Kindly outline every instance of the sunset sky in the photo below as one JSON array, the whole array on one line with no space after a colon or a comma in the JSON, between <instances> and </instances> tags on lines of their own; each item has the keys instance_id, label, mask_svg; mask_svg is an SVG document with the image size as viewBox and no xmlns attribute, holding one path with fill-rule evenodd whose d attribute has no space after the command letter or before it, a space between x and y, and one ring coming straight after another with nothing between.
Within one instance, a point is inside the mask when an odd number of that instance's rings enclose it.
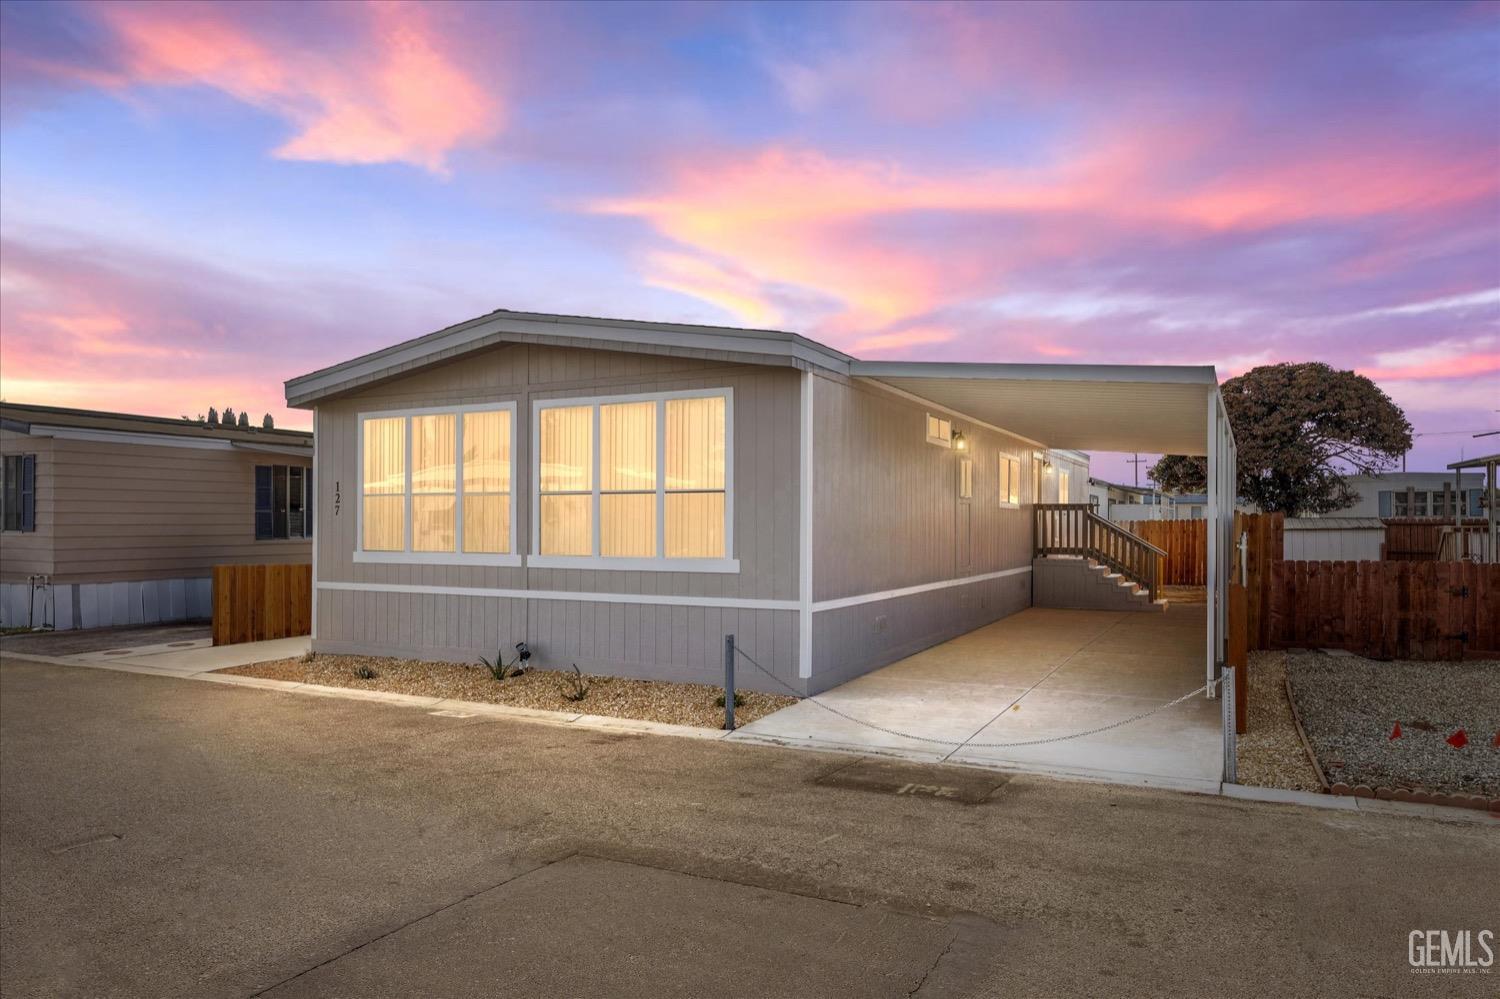
<instances>
[{"instance_id":1,"label":"sunset sky","mask_svg":"<svg viewBox=\"0 0 1500 999\"><path fill-rule=\"evenodd\" d=\"M305 428L309 415L284 409L282 380L498 308L792 329L866 358L1215 364L1224 378L1266 361L1322 360L1371 375L1403 406L1420 434L1410 467L1433 468L1496 445L1471 433L1500 426L1500 9L1489 4L872 6L724 5L90 4L4 3L0 37L0 392L9 400L179 416L230 405ZM1095 472L1129 481L1128 465L1110 457Z\"/></svg>"}]
</instances>

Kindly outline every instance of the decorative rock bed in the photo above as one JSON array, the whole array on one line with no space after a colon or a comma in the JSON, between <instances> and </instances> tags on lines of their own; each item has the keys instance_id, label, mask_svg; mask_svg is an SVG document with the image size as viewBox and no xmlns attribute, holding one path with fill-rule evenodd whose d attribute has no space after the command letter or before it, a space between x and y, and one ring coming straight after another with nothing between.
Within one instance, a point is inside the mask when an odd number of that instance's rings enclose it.
<instances>
[{"instance_id":1,"label":"decorative rock bed","mask_svg":"<svg viewBox=\"0 0 1500 999\"><path fill-rule=\"evenodd\" d=\"M229 668L222 672L270 679L474 701L570 713L582 713L709 728L723 727L722 689L708 685L584 675L589 691L580 701L567 697L572 687L570 672L536 669L497 682L483 666L457 663L416 661L386 657L322 654L313 657L281 660ZM736 708L736 722L743 725L796 702L796 698L742 690ZM374 675L365 677L358 674L362 667Z\"/></svg>"},{"instance_id":2,"label":"decorative rock bed","mask_svg":"<svg viewBox=\"0 0 1500 999\"><path fill-rule=\"evenodd\" d=\"M1500 748L1494 744L1500 732L1500 661L1447 662L1373 661L1345 654L1288 652L1286 658L1289 694L1311 749L1332 793L1390 800L1451 805L1500 811ZM1461 729L1468 743L1458 748L1448 741ZM1399 723L1400 736L1391 737Z\"/></svg>"}]
</instances>

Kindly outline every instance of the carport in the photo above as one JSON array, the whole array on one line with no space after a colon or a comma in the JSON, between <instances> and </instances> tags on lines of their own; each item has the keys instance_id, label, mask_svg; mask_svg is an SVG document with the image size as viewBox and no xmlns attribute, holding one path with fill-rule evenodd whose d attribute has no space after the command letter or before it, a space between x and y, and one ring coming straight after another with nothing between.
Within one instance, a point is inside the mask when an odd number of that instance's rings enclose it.
<instances>
[{"instance_id":1,"label":"carport","mask_svg":"<svg viewBox=\"0 0 1500 999\"><path fill-rule=\"evenodd\" d=\"M1224 776L1219 706L1212 704L1226 649L1226 600L1234 502L1235 445L1212 366L1048 365L853 361L851 374L1049 448L1182 454L1206 458L1208 506L1207 583L1204 603L1170 606L1164 614L1030 608L818 695L832 711L808 701L746 726L744 737L811 742L836 747L983 763L1064 775L1203 788ZM1109 731L1077 737L1078 733L1116 723L1204 688L1206 692Z\"/></svg>"}]
</instances>

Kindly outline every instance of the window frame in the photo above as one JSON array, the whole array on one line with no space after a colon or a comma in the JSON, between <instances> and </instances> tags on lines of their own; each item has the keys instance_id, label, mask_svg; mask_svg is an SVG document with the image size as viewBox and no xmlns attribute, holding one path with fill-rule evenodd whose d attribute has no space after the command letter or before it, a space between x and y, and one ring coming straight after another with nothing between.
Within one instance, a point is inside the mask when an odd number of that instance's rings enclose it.
<instances>
[{"instance_id":1,"label":"window frame","mask_svg":"<svg viewBox=\"0 0 1500 999\"><path fill-rule=\"evenodd\" d=\"M515 567L522 565L522 556L518 549L517 520L517 405L515 400L427 407L362 411L357 414L356 461L356 531L352 560L357 563L502 566ZM509 542L508 551L503 553L471 553L463 551L463 417L464 413L505 411L510 414L510 467ZM411 417L452 414L455 418L455 551L412 551L412 440ZM365 424L367 420L403 419L405 489L400 494L403 498L403 551L378 551L363 549L364 476Z\"/></svg>"},{"instance_id":2,"label":"window frame","mask_svg":"<svg viewBox=\"0 0 1500 999\"><path fill-rule=\"evenodd\" d=\"M629 571L736 574L740 571L739 561L734 555L734 398L732 386L716 387L668 391L533 399L531 417L531 479L528 489L531 525L530 550L526 565L535 568L575 568ZM716 558L666 557L666 435L665 402L670 400L723 397L725 414L724 524L725 556ZM601 495L607 492L601 489L600 407L606 405L651 402L658 403L656 427L657 481L655 506L657 547L663 554L650 557L602 556L600 535ZM541 492L540 455L541 412L545 408L591 407L593 424L591 458L592 555L540 555Z\"/></svg>"},{"instance_id":3,"label":"window frame","mask_svg":"<svg viewBox=\"0 0 1500 999\"><path fill-rule=\"evenodd\" d=\"M998 456L998 506L1003 509L1019 509L1021 505L1021 460L1017 456L1003 453ZM1010 500L1009 496L1013 492L1016 500Z\"/></svg>"},{"instance_id":4,"label":"window frame","mask_svg":"<svg viewBox=\"0 0 1500 999\"><path fill-rule=\"evenodd\" d=\"M953 422L951 417L935 414L927 411L924 422L924 432L927 443L949 449L952 449ZM940 426L946 426L947 432L946 437L940 434L935 435L929 432L932 421L937 421Z\"/></svg>"},{"instance_id":5,"label":"window frame","mask_svg":"<svg viewBox=\"0 0 1500 999\"><path fill-rule=\"evenodd\" d=\"M19 452L4 455L3 467L0 467L0 530L4 533L36 533L36 477L37 455L31 452ZM13 527L6 524L13 513L17 524ZM14 491L14 500L8 495Z\"/></svg>"},{"instance_id":6,"label":"window frame","mask_svg":"<svg viewBox=\"0 0 1500 999\"><path fill-rule=\"evenodd\" d=\"M252 479L252 535L255 542L298 542L311 540L313 519L310 503L312 470L310 466L258 462L253 466ZM275 484L278 470L283 471L286 484L286 494L285 525L288 532L283 536L276 533L276 518L278 513L275 494ZM258 522L263 510L259 503L259 478L261 469L266 469L270 484L270 503L264 510L265 515L271 517L271 533L261 534ZM301 488L297 491L301 501L302 531L295 534L291 532L291 510L293 495L291 484L294 477L301 480ZM301 474L293 476L294 471Z\"/></svg>"}]
</instances>

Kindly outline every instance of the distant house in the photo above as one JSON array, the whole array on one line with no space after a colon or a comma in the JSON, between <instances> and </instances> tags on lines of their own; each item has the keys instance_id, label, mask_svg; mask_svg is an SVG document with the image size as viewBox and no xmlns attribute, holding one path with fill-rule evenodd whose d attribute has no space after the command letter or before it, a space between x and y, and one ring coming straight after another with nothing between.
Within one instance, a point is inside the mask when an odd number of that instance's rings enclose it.
<instances>
[{"instance_id":1,"label":"distant house","mask_svg":"<svg viewBox=\"0 0 1500 999\"><path fill-rule=\"evenodd\" d=\"M1452 517L1460 513L1467 517L1483 517L1484 473L1440 472L1393 472L1371 475L1348 476L1345 480L1360 497L1354 505L1330 514L1339 517Z\"/></svg>"},{"instance_id":2,"label":"distant house","mask_svg":"<svg viewBox=\"0 0 1500 999\"><path fill-rule=\"evenodd\" d=\"M1087 501L1101 517L1116 521L1142 519L1155 519L1154 513L1143 514L1143 509L1149 508L1160 501L1160 494L1151 487L1129 486L1091 477L1088 480Z\"/></svg>"},{"instance_id":3,"label":"distant house","mask_svg":"<svg viewBox=\"0 0 1500 999\"><path fill-rule=\"evenodd\" d=\"M312 434L300 431L220 428L192 421L0 402L0 476L0 624L64 629L202 619L211 616L211 567L217 563L309 562L313 529Z\"/></svg>"},{"instance_id":4,"label":"distant house","mask_svg":"<svg viewBox=\"0 0 1500 999\"><path fill-rule=\"evenodd\" d=\"M747 686L816 692L1032 605L1033 569L1052 535L1081 553L1083 517L1047 505L1087 503L1088 449L1208 455L1213 497L1234 480L1234 449L1214 371L1208 367L864 361L793 333L516 312L501 310L287 381L287 404L312 411L317 442L319 533L315 541L312 649L467 661L526 639L541 662L621 675L714 683L721 675L725 634L777 680L743 664L737 676ZM1223 603L1230 521L1214 506L1205 656L1210 677L1224 653Z\"/></svg>"}]
</instances>

